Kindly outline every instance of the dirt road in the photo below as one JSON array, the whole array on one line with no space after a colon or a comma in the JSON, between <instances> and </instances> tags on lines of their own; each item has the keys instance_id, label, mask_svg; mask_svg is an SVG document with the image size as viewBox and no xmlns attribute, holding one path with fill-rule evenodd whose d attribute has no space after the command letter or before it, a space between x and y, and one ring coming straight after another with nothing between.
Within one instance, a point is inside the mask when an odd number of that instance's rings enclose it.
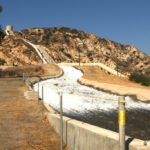
<instances>
[{"instance_id":1,"label":"dirt road","mask_svg":"<svg viewBox=\"0 0 150 150\"><path fill-rule=\"evenodd\" d=\"M54 130L49 124L47 120L44 116L43 114L47 111L44 107L40 101L39 105L36 100L28 100L24 98L24 92L28 90L27 86L25 85L21 79L17 79L1 78L0 81L0 150L59 150L60 148L60 140L58 136L55 132Z\"/></svg>"}]
</instances>

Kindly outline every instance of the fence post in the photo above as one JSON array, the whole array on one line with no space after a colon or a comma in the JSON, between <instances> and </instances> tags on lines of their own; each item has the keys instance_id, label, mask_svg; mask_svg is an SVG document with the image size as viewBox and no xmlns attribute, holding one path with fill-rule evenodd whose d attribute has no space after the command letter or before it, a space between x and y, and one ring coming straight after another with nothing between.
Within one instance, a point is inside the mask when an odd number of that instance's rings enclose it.
<instances>
[{"instance_id":1,"label":"fence post","mask_svg":"<svg viewBox=\"0 0 150 150\"><path fill-rule=\"evenodd\" d=\"M24 83L25 81L24 72L22 76Z\"/></svg>"},{"instance_id":2,"label":"fence post","mask_svg":"<svg viewBox=\"0 0 150 150\"><path fill-rule=\"evenodd\" d=\"M125 150L125 129L126 119L125 104L125 97L123 96L119 98L118 101L119 108L118 115L119 130L119 150Z\"/></svg>"},{"instance_id":3,"label":"fence post","mask_svg":"<svg viewBox=\"0 0 150 150\"><path fill-rule=\"evenodd\" d=\"M63 150L63 96L61 92L60 95L60 129L61 143L61 150Z\"/></svg>"},{"instance_id":4,"label":"fence post","mask_svg":"<svg viewBox=\"0 0 150 150\"><path fill-rule=\"evenodd\" d=\"M42 84L42 100L44 100L44 86Z\"/></svg>"},{"instance_id":5,"label":"fence post","mask_svg":"<svg viewBox=\"0 0 150 150\"><path fill-rule=\"evenodd\" d=\"M40 95L40 91L39 82L37 83L38 93L38 103L39 105Z\"/></svg>"}]
</instances>

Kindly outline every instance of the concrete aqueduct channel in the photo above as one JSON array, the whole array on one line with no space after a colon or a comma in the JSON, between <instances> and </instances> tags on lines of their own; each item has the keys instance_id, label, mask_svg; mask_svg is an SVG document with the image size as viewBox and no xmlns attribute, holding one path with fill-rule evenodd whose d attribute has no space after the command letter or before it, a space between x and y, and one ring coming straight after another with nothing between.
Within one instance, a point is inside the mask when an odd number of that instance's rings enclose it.
<instances>
[{"instance_id":1,"label":"concrete aqueduct channel","mask_svg":"<svg viewBox=\"0 0 150 150\"><path fill-rule=\"evenodd\" d=\"M117 95L111 94L94 89L86 86L81 85L76 81L82 76L82 72L70 66L61 66L64 72L63 77L42 81L34 85L34 90L39 92L40 97L44 100L44 103L47 103L57 111L59 112L60 108L59 102L60 104L59 92L63 92L63 109L64 115L86 122L101 127L115 131L118 131L117 119L118 97ZM138 101L136 101L129 97L126 97L127 120L126 132L129 136L140 139L145 140L150 140L150 104Z\"/></svg>"},{"instance_id":2,"label":"concrete aqueduct channel","mask_svg":"<svg viewBox=\"0 0 150 150\"><path fill-rule=\"evenodd\" d=\"M54 109L59 112L60 108L60 99L59 92L63 92L63 112L65 116L79 120L101 127L114 131L118 131L118 99L119 95L112 94L105 92L99 91L90 87L84 86L78 83L77 80L83 75L82 72L70 66L65 66L60 66L64 73L62 77L48 80L42 81L34 85L34 90L39 92L39 96L43 99L43 101L49 105ZM130 96L126 97L127 121L126 132L128 136L144 140L150 140L150 103L146 103L134 100ZM43 48L38 45L32 44L30 41L23 40L32 46L35 50L45 65L50 62L54 62L51 57L47 57L47 55Z\"/></svg>"},{"instance_id":3,"label":"concrete aqueduct channel","mask_svg":"<svg viewBox=\"0 0 150 150\"><path fill-rule=\"evenodd\" d=\"M60 66L64 72L63 76L59 78L51 79L47 80L34 84L33 89L39 93L39 97L43 99L44 103L47 104L54 109L59 112L60 108L60 97L59 93L62 92L63 94L63 111L64 115L81 121L107 129L109 129L107 133L113 135L113 133L108 133L110 130L114 131L118 131L117 118L117 113L118 103L117 105L118 96L116 95L100 91L86 86L81 85L76 81L82 76L82 72L72 67L66 66ZM139 139L146 140L150 140L150 104L142 102L136 101L130 97L126 97L127 118L127 122L126 131L127 135ZM39 45L35 45L28 41L22 39L33 47L37 53L39 57L45 64L49 63L53 61L43 48L42 49ZM103 140L108 144L104 145L103 141L100 145L101 147L103 144L103 149L116 149L116 146L114 146L114 138L113 140L107 135ZM75 145L75 140L74 138L72 142L72 136L70 142L74 149L76 146L83 150L86 149L84 142L78 141ZM149 146L143 148L143 140L140 146L139 141L135 145L135 147L131 145L131 149L137 150L141 149L144 150L148 150ZM14 35L13 30L9 27L9 33L6 29L6 35ZM88 149L97 149L97 144L99 149L99 142ZM93 135L91 140L97 135ZM84 137L86 142L88 137ZM113 148L111 146L113 142ZM75 126L76 130L78 128ZM79 128L80 132L82 130ZM75 138L75 133L73 137ZM94 143L95 141L90 141ZM88 146L91 147L91 144ZM107 142L109 141L109 145ZM109 146L109 148L105 148ZM56 125L56 123L53 124ZM97 127L96 130L97 132ZM118 142L118 137L117 140ZM93 134L93 130L92 133Z\"/></svg>"}]
</instances>

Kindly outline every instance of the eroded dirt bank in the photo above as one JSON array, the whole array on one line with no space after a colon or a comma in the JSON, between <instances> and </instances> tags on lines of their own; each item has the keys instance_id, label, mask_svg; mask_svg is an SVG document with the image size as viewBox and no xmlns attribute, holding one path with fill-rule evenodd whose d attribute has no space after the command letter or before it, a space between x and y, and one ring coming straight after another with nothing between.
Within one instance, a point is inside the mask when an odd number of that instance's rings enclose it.
<instances>
[{"instance_id":1,"label":"eroded dirt bank","mask_svg":"<svg viewBox=\"0 0 150 150\"><path fill-rule=\"evenodd\" d=\"M141 86L141 85L134 82L132 82L127 79L119 77L113 76L100 69L98 66L83 66L77 68L82 70L84 74L83 75L79 80L79 81L81 84L89 86L97 89L111 93L113 93L119 95L129 95L135 97L133 98L141 101L148 102L150 103L150 87Z\"/></svg>"}]
</instances>

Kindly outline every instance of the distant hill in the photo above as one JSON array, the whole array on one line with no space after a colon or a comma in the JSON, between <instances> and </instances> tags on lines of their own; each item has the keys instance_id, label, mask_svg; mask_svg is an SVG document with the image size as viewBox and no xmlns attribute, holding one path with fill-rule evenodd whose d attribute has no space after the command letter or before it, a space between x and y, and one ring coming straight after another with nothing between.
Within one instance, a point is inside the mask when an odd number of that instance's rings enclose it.
<instances>
[{"instance_id":1,"label":"distant hill","mask_svg":"<svg viewBox=\"0 0 150 150\"><path fill-rule=\"evenodd\" d=\"M35 44L40 45L46 47L47 52L53 59L56 63L65 62L79 62L79 54L81 63L96 63L100 62L108 66L125 74L128 74L136 70L144 73L150 75L150 57L131 45L124 45L113 41L98 37L94 34L88 33L74 29L63 27L55 27L53 28L35 28L22 30L21 32L15 32L15 36L7 36L2 40L2 44L0 46L0 59L4 59L5 63L2 64L6 65L10 65L15 63L17 65L22 65L26 63L29 64L38 64L42 63L37 56L33 48L29 45L23 42L22 38L27 40Z\"/></svg>"}]
</instances>

